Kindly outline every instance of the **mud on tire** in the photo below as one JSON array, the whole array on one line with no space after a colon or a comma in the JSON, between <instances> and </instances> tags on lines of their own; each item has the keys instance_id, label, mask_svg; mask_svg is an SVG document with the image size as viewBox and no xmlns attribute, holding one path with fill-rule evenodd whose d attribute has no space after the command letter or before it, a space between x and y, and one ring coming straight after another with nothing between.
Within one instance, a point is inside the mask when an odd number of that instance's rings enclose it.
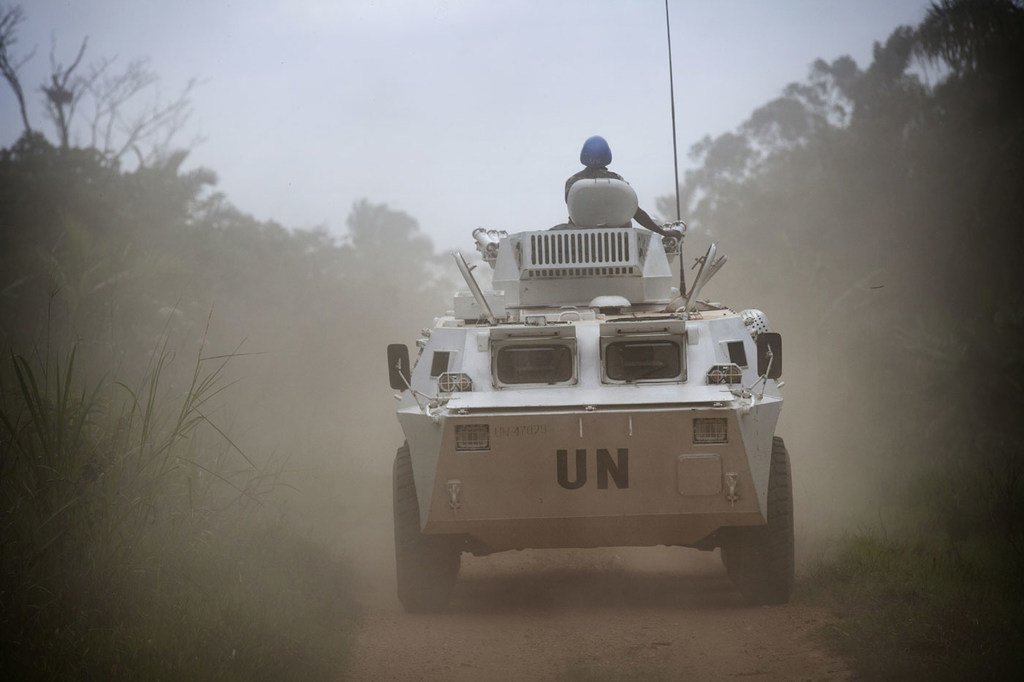
<instances>
[{"instance_id":1,"label":"mud on tire","mask_svg":"<svg viewBox=\"0 0 1024 682\"><path fill-rule=\"evenodd\" d=\"M418 500L414 482L409 448L407 443L397 450L393 471L394 534L398 598L407 612L425 612L442 610L447 603L459 572L461 550L451 538L421 534Z\"/></svg>"},{"instance_id":2,"label":"mud on tire","mask_svg":"<svg viewBox=\"0 0 1024 682\"><path fill-rule=\"evenodd\" d=\"M721 548L723 561L730 579L747 601L756 604L780 604L789 602L794 580L794 544L792 483L788 454L782 438L774 436L772 450L767 497L767 512L768 522L766 526L723 529Z\"/></svg>"}]
</instances>

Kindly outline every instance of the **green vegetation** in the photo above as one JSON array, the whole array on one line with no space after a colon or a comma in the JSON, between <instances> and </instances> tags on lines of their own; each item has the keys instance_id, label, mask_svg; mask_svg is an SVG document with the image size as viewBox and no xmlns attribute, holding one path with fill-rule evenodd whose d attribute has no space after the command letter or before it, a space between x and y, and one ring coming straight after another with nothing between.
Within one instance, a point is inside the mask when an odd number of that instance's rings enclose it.
<instances>
[{"instance_id":1,"label":"green vegetation","mask_svg":"<svg viewBox=\"0 0 1024 682\"><path fill-rule=\"evenodd\" d=\"M359 522L356 506L368 506L367 475L392 457L367 447L366 429L394 430L390 395L356 388L381 384L380 339L400 340L430 320L422 317L446 286L432 246L407 215L364 201L353 206L344 242L319 231L294 231L246 216L213 189L216 176L206 169L184 170L187 154L157 147L130 170L123 166L120 142L82 148L69 145L70 111L65 111L52 142L26 122L26 134L0 154L0 663L0 669L25 679L336 679L343 674L358 612L344 531ZM0 43L9 48L16 21L0 6ZM57 115L67 98L46 90Z\"/></svg>"},{"instance_id":2,"label":"green vegetation","mask_svg":"<svg viewBox=\"0 0 1024 682\"><path fill-rule=\"evenodd\" d=\"M844 651L855 654L855 666L870 677L1020 675L1024 659L1015 643L1022 635L1024 547L1024 390L1024 353L1019 342L1024 334L1024 241L1019 234L1024 215L1024 5L1018 0L943 1L933 6L919 27L901 27L875 48L873 62L863 70L848 57L814 63L807 81L789 85L779 98L758 109L737 131L701 142L691 151L700 166L688 174L681 191L694 227L726 238L732 274L716 284L723 301L748 301L751 282L758 283L758 302L785 336L789 385L783 431L794 459L797 517L826 536L863 517L887 529L847 537L814 571L816 585L834 598L843 617L835 636Z\"/></svg>"},{"instance_id":3,"label":"green vegetation","mask_svg":"<svg viewBox=\"0 0 1024 682\"><path fill-rule=\"evenodd\" d=\"M346 389L379 379L377 338L401 338L422 301L439 289L433 252L410 218L378 205L358 203L350 215L351 244L341 244L320 232L293 232L246 217L209 190L212 173L179 171L183 154L128 173L89 150L56 148L37 134L0 153L0 340L6 360L0 367L0 519L4 532L0 602L3 668L34 677L226 678L338 677L357 616L346 564L338 557L337 526L355 522L344 491L360 491L363 472L381 454L364 448L361 430L390 413L388 395L368 396ZM391 297L393 315L381 318L374 307L382 292ZM345 329L356 318L368 333L354 336ZM396 243L411 250L394 255Z\"/></svg>"},{"instance_id":4,"label":"green vegetation","mask_svg":"<svg viewBox=\"0 0 1024 682\"><path fill-rule=\"evenodd\" d=\"M891 540L879 533L862 533L843 539L834 557L815 566L807 580L808 598L831 605L839 615L839 621L826 632L827 639L851 662L856 673L867 679L1015 679L1019 674L1024 658L1015 648L1014 635L1024 630L1024 613L1020 599L1019 574L1009 572L1006 561L986 554L993 549L984 541L977 543L969 556L954 553L940 543L929 544L908 539Z\"/></svg>"},{"instance_id":5,"label":"green vegetation","mask_svg":"<svg viewBox=\"0 0 1024 682\"><path fill-rule=\"evenodd\" d=\"M280 471L268 464L258 468L208 416L223 390L223 371L231 357L195 359L188 387L179 395L164 390L161 379L176 368L170 352L161 348L137 389L106 381L90 387L77 376L75 348L59 363L13 355L0 377L0 523L5 531L0 563L5 585L0 597L3 669L23 677L72 678L84 677L277 679L298 674L320 678L338 674L355 614L344 569L325 549L304 539L273 515L273 491L280 483Z\"/></svg>"}]
</instances>

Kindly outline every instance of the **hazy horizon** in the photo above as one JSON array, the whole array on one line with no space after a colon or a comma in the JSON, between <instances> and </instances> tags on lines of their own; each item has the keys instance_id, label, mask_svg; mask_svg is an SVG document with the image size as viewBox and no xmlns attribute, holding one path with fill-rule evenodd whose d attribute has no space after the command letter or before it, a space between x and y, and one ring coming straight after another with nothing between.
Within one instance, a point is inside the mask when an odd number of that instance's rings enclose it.
<instances>
[{"instance_id":1,"label":"hazy horizon","mask_svg":"<svg viewBox=\"0 0 1024 682\"><path fill-rule=\"evenodd\" d=\"M562 181L578 169L579 144L592 133L607 137L615 156L612 166L636 187L642 206L653 212L656 198L672 192L672 154L663 2L411 2L272 1L244 7L232 3L41 0L23 5L26 15L15 52L36 55L20 71L35 127L47 130L38 86L47 78L52 37L58 62L70 63L84 37L90 38L85 64L104 56L126 61L147 56L165 98L175 94L193 75L203 82L193 96L194 115L177 141L185 146L200 135L185 166L207 166L219 175L218 189L243 211L294 228L324 227L335 236L345 234L345 219L354 201L365 198L411 214L439 248L469 245L469 231L478 226L512 230L545 228L564 219ZM897 25L919 22L927 7L925 0L850 2L794 1L776 5L736 0L714 4L671 2L680 166L688 168L687 149L705 135L730 131L789 82L804 79L812 60L849 54L866 67L874 41L883 41ZM9 145L23 132L14 99L7 88L0 111L0 144Z\"/></svg>"}]
</instances>

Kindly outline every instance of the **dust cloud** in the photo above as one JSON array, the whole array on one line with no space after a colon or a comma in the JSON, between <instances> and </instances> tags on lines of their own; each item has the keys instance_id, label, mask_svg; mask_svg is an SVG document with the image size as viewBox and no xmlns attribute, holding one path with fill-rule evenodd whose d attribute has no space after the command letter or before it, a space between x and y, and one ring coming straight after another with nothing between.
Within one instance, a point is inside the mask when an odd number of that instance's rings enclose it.
<instances>
[{"instance_id":1,"label":"dust cloud","mask_svg":"<svg viewBox=\"0 0 1024 682\"><path fill-rule=\"evenodd\" d=\"M395 450L404 441L394 413L396 404L387 385L383 347L390 342L412 343L418 330L452 305L441 291L457 288L450 269L432 297L403 292L404 304L417 308L417 313L399 318L391 310L367 309L353 316L340 307L325 318L350 340L344 353L322 338L300 340L301 350L278 358L269 353L254 360L242 374L243 385L274 386L273 394L257 390L259 406L248 415L277 415L252 419L241 436L257 450L291 452L289 478L300 492L285 495L309 532L354 562L361 580L360 595L375 608L395 608L391 507L391 467ZM744 276L742 260L735 257L707 288L705 295L737 308L761 307L784 336L786 400L778 433L786 439L794 470L798 567L821 557L836 532L875 520L872 472L850 461L850 405L843 400L847 393L832 390L825 377L844 385L857 375L856 367L835 368L825 373L820 365L820 327L797 296L778 302L763 296L763 288ZM477 558L463 555L471 574L509 577L518 572L537 575L508 584L523 600L530 585L546 595L543 584L568 582L588 585L578 593L580 602L601 593L601 575L628 574L642 582L652 575L685 577L724 573L717 552L662 547L645 549L617 548L560 552L540 550ZM272 348L297 341L276 341L271 336L251 337L246 344L254 348ZM686 245L688 261L704 250L699 236ZM363 293L349 292L348 299L373 298L371 282L366 282ZM283 442L276 424L290 424L291 437ZM502 588L491 585L498 592L482 598L501 599ZM729 240L721 244L730 255Z\"/></svg>"}]
</instances>

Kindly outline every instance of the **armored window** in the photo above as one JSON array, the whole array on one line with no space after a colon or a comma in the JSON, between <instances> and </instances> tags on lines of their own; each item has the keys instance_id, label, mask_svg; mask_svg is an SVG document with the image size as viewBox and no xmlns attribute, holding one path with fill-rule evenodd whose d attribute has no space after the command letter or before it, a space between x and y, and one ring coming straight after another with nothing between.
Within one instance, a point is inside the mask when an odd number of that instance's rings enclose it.
<instances>
[{"instance_id":1,"label":"armored window","mask_svg":"<svg viewBox=\"0 0 1024 682\"><path fill-rule=\"evenodd\" d=\"M496 377L500 384L549 384L570 382L574 376L574 361L571 346L564 344L510 345L496 349L495 365Z\"/></svg>"},{"instance_id":2,"label":"armored window","mask_svg":"<svg viewBox=\"0 0 1024 682\"><path fill-rule=\"evenodd\" d=\"M450 351L434 351L432 357L430 375L431 378L435 378L448 371Z\"/></svg>"},{"instance_id":3,"label":"armored window","mask_svg":"<svg viewBox=\"0 0 1024 682\"><path fill-rule=\"evenodd\" d=\"M605 375L610 380L628 382L650 380L668 380L680 378L682 373L682 355L680 342L667 340L637 340L633 341L620 341L609 343L605 348Z\"/></svg>"},{"instance_id":4,"label":"armored window","mask_svg":"<svg viewBox=\"0 0 1024 682\"><path fill-rule=\"evenodd\" d=\"M729 341L727 344L730 362L744 368L748 366L747 361L744 344L742 341Z\"/></svg>"}]
</instances>

